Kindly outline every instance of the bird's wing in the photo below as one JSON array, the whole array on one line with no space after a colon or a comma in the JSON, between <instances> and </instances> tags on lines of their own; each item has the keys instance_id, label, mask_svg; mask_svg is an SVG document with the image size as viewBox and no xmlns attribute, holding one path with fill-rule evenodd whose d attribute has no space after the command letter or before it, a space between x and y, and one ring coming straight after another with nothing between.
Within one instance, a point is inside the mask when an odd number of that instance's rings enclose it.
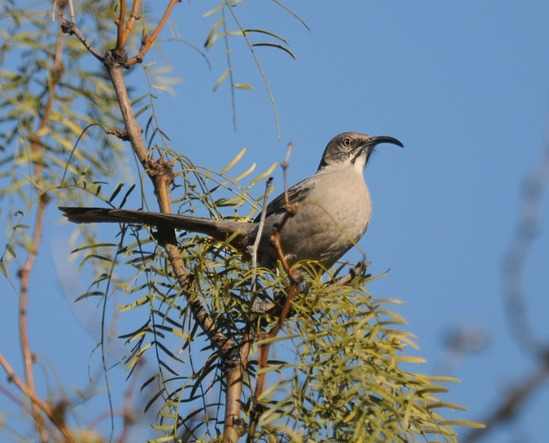
<instances>
[{"instance_id":1,"label":"bird's wing","mask_svg":"<svg viewBox=\"0 0 549 443\"><path fill-rule=\"evenodd\" d=\"M314 187L315 185L315 181L312 176L308 178L304 179L294 185L287 190L288 200L290 204L295 204L303 201ZM266 216L286 213L286 200L285 193L283 192L275 198L268 204L267 209ZM258 214L254 221L255 223L259 222L261 214Z\"/></svg>"},{"instance_id":2,"label":"bird's wing","mask_svg":"<svg viewBox=\"0 0 549 443\"><path fill-rule=\"evenodd\" d=\"M218 240L224 241L233 236L239 237L247 234L253 229L253 225L249 223L226 220L215 220L204 218L184 215L166 214L151 212L115 209L91 207L58 207L70 221L76 223L125 223L147 225L155 226L161 228L181 229L206 234Z\"/></svg>"}]
</instances>

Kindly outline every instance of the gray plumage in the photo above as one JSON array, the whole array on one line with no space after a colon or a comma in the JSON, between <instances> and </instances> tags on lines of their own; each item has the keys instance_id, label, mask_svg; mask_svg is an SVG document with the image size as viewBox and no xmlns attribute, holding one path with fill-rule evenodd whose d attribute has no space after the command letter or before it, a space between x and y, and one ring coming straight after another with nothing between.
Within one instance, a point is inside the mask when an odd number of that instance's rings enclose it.
<instances>
[{"instance_id":1,"label":"gray plumage","mask_svg":"<svg viewBox=\"0 0 549 443\"><path fill-rule=\"evenodd\" d=\"M389 143L402 146L402 142L388 136L372 137L362 133L346 132L335 136L327 145L316 174L288 188L288 201L295 209L295 215L288 217L280 232L282 249L291 263L305 259L318 260L327 268L331 266L361 238L366 231L371 215L371 204L370 195L363 176L363 171L376 144ZM252 222L241 222L226 220L216 220L184 215L170 215L150 212L88 207L59 207L66 217L74 223L125 223L150 225L162 228L180 229L202 233L221 241L231 239L234 245L243 250L254 243L259 225L259 216ZM263 266L272 268L276 262L276 254L270 240L272 234L280 225L285 216L285 196L281 194L269 203L258 253L258 261Z\"/></svg>"}]
</instances>

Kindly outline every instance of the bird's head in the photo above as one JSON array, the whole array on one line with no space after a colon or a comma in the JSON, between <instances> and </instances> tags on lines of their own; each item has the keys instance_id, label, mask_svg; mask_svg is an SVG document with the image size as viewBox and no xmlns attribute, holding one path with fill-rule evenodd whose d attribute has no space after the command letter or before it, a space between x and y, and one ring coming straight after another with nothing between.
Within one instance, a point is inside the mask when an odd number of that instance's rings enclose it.
<instances>
[{"instance_id":1,"label":"bird's head","mask_svg":"<svg viewBox=\"0 0 549 443\"><path fill-rule=\"evenodd\" d=\"M328 167L353 164L361 173L376 145L384 143L393 144L402 147L404 146L398 139L388 136L369 136L368 134L355 132L344 132L337 135L330 141L326 147L319 165L318 170Z\"/></svg>"}]
</instances>

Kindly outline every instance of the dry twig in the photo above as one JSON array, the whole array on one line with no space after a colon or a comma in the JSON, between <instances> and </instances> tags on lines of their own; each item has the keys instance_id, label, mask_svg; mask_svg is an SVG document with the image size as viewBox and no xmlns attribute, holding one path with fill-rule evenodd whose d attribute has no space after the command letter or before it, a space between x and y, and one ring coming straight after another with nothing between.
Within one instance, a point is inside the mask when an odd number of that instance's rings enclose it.
<instances>
[{"instance_id":1,"label":"dry twig","mask_svg":"<svg viewBox=\"0 0 549 443\"><path fill-rule=\"evenodd\" d=\"M263 232L267 211L267 206L268 197L271 193L273 177L269 177L266 183L265 190L263 197L261 214L255 239L251 249L252 265L252 270L253 274L252 279L252 292L255 292L256 288L256 276L257 258L257 254Z\"/></svg>"},{"instance_id":2,"label":"dry twig","mask_svg":"<svg viewBox=\"0 0 549 443\"><path fill-rule=\"evenodd\" d=\"M127 65L130 66L136 64L141 63L147 53L152 47L156 41L160 33L166 24L170 17L172 13L174 8L182 0L170 0L168 4L165 9L164 13L161 19L153 31L149 34L143 38L140 50L139 50L138 54L131 58L127 61Z\"/></svg>"},{"instance_id":3,"label":"dry twig","mask_svg":"<svg viewBox=\"0 0 549 443\"><path fill-rule=\"evenodd\" d=\"M54 426L60 431L64 438L66 443L70 443L74 442L70 432L66 427L64 423L59 421L56 416L54 411L49 404L41 400L36 394L34 389L30 387L18 378L13 369L4 356L0 354L0 364L6 373L9 382L15 384L24 395L27 396L32 403L34 405L47 416Z\"/></svg>"}]
</instances>

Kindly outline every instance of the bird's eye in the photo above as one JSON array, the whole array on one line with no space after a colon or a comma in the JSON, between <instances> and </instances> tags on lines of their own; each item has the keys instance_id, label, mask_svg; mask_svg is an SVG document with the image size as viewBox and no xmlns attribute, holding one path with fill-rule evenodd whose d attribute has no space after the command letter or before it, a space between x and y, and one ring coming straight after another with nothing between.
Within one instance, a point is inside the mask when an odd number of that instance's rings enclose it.
<instances>
[{"instance_id":1,"label":"bird's eye","mask_svg":"<svg viewBox=\"0 0 549 443\"><path fill-rule=\"evenodd\" d=\"M349 137L345 137L343 141L343 145L347 147L351 146L351 138Z\"/></svg>"}]
</instances>

